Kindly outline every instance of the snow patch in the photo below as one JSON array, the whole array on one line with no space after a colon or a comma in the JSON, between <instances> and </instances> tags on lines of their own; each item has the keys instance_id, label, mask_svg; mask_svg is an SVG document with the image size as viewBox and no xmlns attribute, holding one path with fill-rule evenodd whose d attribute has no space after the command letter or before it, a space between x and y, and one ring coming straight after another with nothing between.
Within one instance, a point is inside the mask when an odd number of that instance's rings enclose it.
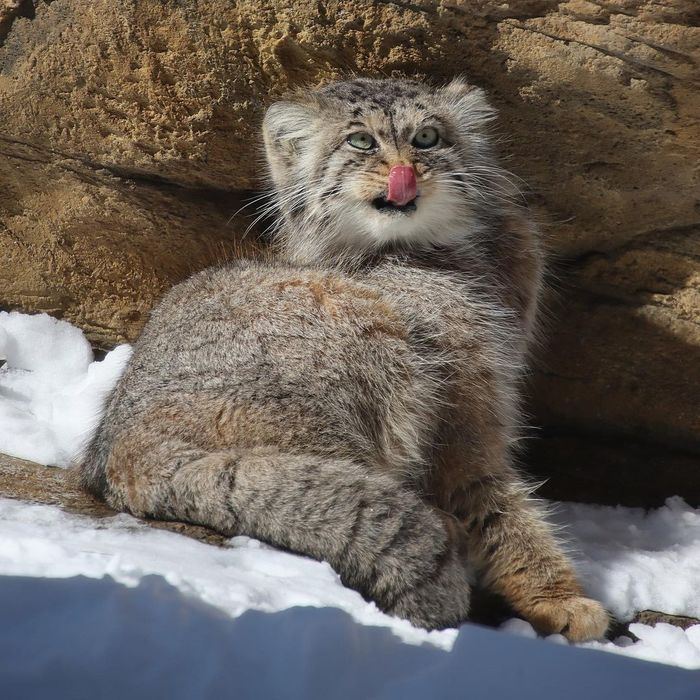
<instances>
[{"instance_id":1,"label":"snow patch","mask_svg":"<svg viewBox=\"0 0 700 700\"><path fill-rule=\"evenodd\" d=\"M131 354L130 345L116 347L100 362L94 362L92 349L81 331L70 324L53 318L46 314L28 315L12 312L0 312L0 358L6 361L0 369L0 452L42 464L65 467L69 465L97 427L105 401L124 369Z\"/></svg>"},{"instance_id":2,"label":"snow patch","mask_svg":"<svg viewBox=\"0 0 700 700\"><path fill-rule=\"evenodd\" d=\"M413 644L429 643L449 651L457 637L457 629L430 633L413 627L407 622L384 614L354 591L344 587L329 564L278 550L248 537L233 537L224 548L209 545L176 533L152 528L126 514L98 520L66 513L53 506L26 503L0 498L0 575L64 578L82 575L94 578L109 576L126 586L134 587L147 575L158 575L184 593L200 599L235 617L250 609L273 612L297 606L334 607L345 611L361 624L390 628L402 641ZM581 517L569 523L571 541L581 552L589 551L590 560L581 555L578 562L586 587L593 584L606 607L613 608L620 595L614 583L621 576L638 582L640 609L657 609L671 580L684 579L688 587L696 586L699 555L697 550L682 568L667 568L661 549L658 567L639 567L630 553L624 536L606 543L610 571L598 579L585 573L595 569L596 544L584 538L592 517L603 525L630 510L631 533L647 525L633 522L640 516L635 510L577 505L570 510ZM612 642L588 642L581 646L689 668L700 668L700 624L684 630L661 622L654 627L635 623L629 628L639 639L638 643L624 636ZM534 639L537 633L527 622L515 618L502 625L504 631ZM675 502L649 514L648 521L657 525L678 506ZM689 605L677 614L693 614L698 601L689 599ZM569 643L560 635L551 635L545 640L559 644ZM565 504L560 513L567 511L570 504ZM618 559L611 554L617 547Z\"/></svg>"},{"instance_id":3,"label":"snow patch","mask_svg":"<svg viewBox=\"0 0 700 700\"><path fill-rule=\"evenodd\" d=\"M629 630L640 640L635 642L631 637L621 636L612 641L594 641L571 645L580 647L615 653L643 660L673 665L689 669L700 669L700 624L692 626L685 630L671 624L659 622L654 625L635 623L629 625ZM512 619L501 625L500 629L511 634L527 638L536 638L537 634L533 627L524 620ZM562 635L550 635L544 640L559 644L570 644Z\"/></svg>"},{"instance_id":4,"label":"snow patch","mask_svg":"<svg viewBox=\"0 0 700 700\"><path fill-rule=\"evenodd\" d=\"M693 509L679 497L668 498L664 507L647 511L641 508L611 507L560 502L554 509L553 520L562 527L562 534L570 539L573 556L580 577L589 595L604 601L609 610L620 620L630 620L636 612L647 609L678 615L700 618L700 509Z\"/></svg>"}]
</instances>

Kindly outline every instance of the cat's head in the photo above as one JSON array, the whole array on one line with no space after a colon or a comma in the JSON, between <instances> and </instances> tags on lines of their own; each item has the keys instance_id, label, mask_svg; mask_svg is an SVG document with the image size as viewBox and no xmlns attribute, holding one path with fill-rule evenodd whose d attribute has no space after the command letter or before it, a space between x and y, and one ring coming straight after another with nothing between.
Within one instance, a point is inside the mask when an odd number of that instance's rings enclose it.
<instances>
[{"instance_id":1,"label":"cat's head","mask_svg":"<svg viewBox=\"0 0 700 700\"><path fill-rule=\"evenodd\" d=\"M377 250L392 246L451 245L460 237L467 237L488 207L496 207L507 186L493 159L485 131L494 114L482 91L457 78L442 88L407 80L357 79L330 84L317 90L298 93L293 99L272 104L265 115L263 131L269 170L275 193L275 205L282 217L281 237L294 254L310 260L344 252Z\"/></svg>"}]
</instances>

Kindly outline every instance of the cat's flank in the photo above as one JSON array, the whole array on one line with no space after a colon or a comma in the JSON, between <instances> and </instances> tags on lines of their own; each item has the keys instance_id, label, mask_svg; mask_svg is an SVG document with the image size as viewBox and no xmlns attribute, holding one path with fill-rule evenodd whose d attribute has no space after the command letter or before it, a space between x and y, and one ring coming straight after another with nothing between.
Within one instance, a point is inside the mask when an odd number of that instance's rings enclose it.
<instances>
[{"instance_id":1,"label":"cat's flank","mask_svg":"<svg viewBox=\"0 0 700 700\"><path fill-rule=\"evenodd\" d=\"M277 254L268 260L249 260L202 272L171 290L153 313L79 468L82 485L117 509L152 518L182 520L207 526L227 535L245 534L331 563L344 581L385 610L429 629L457 625L468 618L471 586L477 582L500 594L542 633L561 632L574 641L603 636L609 620L600 604L584 596L570 564L512 465L512 446L518 435L518 381L535 317L542 270L537 233L491 152L485 128L494 115L482 92L459 79L439 88L411 81L356 79L301 93L269 107L263 131L278 220L274 234Z\"/></svg>"}]
</instances>

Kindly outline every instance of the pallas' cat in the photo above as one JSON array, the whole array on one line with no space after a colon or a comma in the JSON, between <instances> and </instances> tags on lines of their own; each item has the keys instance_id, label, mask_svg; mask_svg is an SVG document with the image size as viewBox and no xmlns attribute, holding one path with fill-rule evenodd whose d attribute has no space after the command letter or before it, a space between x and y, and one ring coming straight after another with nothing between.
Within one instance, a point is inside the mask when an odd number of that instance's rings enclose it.
<instances>
[{"instance_id":1,"label":"pallas' cat","mask_svg":"<svg viewBox=\"0 0 700 700\"><path fill-rule=\"evenodd\" d=\"M561 632L574 641L602 636L608 617L601 604L584 596L569 562L513 464L513 445L518 435L519 379L534 326L541 279L541 256L537 232L492 153L486 131L494 115L482 92L458 78L442 88L403 80L355 79L300 93L269 108L262 129L277 216L273 256L204 270L171 290L153 312L78 469L83 486L116 508L141 516L202 524L227 535L245 534L331 563L344 582L387 611L428 629L454 626L468 618L471 586L477 582L503 596L515 610L543 633Z\"/></svg>"}]
</instances>

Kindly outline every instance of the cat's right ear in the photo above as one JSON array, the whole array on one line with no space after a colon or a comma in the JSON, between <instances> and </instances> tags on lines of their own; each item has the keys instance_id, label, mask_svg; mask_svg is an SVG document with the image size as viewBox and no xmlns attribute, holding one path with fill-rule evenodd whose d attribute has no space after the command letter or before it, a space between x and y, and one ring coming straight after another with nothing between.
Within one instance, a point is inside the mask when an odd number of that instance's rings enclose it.
<instances>
[{"instance_id":1,"label":"cat's right ear","mask_svg":"<svg viewBox=\"0 0 700 700\"><path fill-rule=\"evenodd\" d=\"M496 118L496 111L490 104L483 90L472 85L464 77L456 77L449 83L438 90L438 94L444 99L455 116L457 123L465 134L470 134L481 131L491 123Z\"/></svg>"},{"instance_id":2,"label":"cat's right ear","mask_svg":"<svg viewBox=\"0 0 700 700\"><path fill-rule=\"evenodd\" d=\"M313 134L317 115L311 107L300 103L285 101L281 101L272 104L268 109L263 120L263 135L268 156L276 155L289 156L297 152L301 144Z\"/></svg>"}]
</instances>

